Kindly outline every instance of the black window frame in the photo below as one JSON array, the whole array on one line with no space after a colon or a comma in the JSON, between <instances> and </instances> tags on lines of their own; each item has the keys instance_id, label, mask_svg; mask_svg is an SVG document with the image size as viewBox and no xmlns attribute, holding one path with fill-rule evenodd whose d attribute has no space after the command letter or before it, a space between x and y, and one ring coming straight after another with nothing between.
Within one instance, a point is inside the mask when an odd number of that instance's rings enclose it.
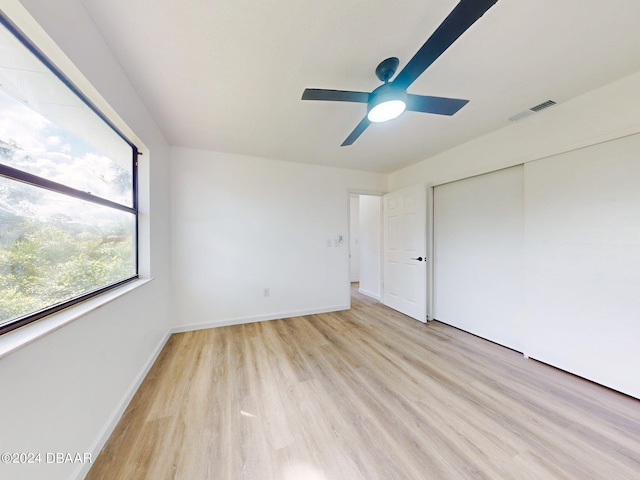
<instances>
[{"instance_id":1,"label":"black window frame","mask_svg":"<svg viewBox=\"0 0 640 480\"><path fill-rule=\"evenodd\" d=\"M132 148L132 207L122 204L46 179L15 168L0 164L0 176L8 179L51 191L75 198L133 214L135 221L135 247L134 252L135 274L129 277L116 282L90 291L83 294L11 320L0 326L0 335L7 333L114 289L139 278L139 221L138 198L138 156L141 155L136 145L119 130L73 83L4 13L0 10L0 24L8 30L84 103L121 138Z\"/></svg>"}]
</instances>

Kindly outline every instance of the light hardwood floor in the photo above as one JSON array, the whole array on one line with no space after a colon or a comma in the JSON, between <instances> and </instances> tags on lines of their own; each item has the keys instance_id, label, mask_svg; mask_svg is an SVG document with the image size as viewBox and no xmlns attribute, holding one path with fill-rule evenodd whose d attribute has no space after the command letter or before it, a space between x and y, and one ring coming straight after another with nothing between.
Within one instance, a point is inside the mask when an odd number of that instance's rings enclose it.
<instances>
[{"instance_id":1,"label":"light hardwood floor","mask_svg":"<svg viewBox=\"0 0 640 480\"><path fill-rule=\"evenodd\" d=\"M437 322L421 324L354 292L352 309L348 311L176 334L169 340L89 474L87 479L354 480L504 479L511 480L577 479L627 480L640 479L640 402L519 355L514 352Z\"/></svg>"}]
</instances>

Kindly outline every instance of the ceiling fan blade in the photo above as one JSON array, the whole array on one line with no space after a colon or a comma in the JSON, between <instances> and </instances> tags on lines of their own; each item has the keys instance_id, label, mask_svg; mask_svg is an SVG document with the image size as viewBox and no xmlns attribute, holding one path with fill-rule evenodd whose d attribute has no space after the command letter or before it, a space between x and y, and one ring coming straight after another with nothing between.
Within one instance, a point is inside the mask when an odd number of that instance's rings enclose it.
<instances>
[{"instance_id":1,"label":"ceiling fan blade","mask_svg":"<svg viewBox=\"0 0 640 480\"><path fill-rule=\"evenodd\" d=\"M410 85L451 45L490 8L499 0L462 0L458 4L414 56L405 66L393 81L394 85L404 89Z\"/></svg>"},{"instance_id":2,"label":"ceiling fan blade","mask_svg":"<svg viewBox=\"0 0 640 480\"><path fill-rule=\"evenodd\" d=\"M458 112L461 108L469 102L469 100L458 99L439 97L408 94L406 104L406 110L418 112L451 116Z\"/></svg>"},{"instance_id":3,"label":"ceiling fan blade","mask_svg":"<svg viewBox=\"0 0 640 480\"><path fill-rule=\"evenodd\" d=\"M312 89L308 88L303 91L302 100L338 101L348 102L367 103L369 99L369 93L363 92L322 89Z\"/></svg>"},{"instance_id":4,"label":"ceiling fan blade","mask_svg":"<svg viewBox=\"0 0 640 480\"><path fill-rule=\"evenodd\" d=\"M355 141L364 131L371 123L366 115L362 121L358 124L348 137L345 140L340 146L347 146L352 145Z\"/></svg>"}]
</instances>

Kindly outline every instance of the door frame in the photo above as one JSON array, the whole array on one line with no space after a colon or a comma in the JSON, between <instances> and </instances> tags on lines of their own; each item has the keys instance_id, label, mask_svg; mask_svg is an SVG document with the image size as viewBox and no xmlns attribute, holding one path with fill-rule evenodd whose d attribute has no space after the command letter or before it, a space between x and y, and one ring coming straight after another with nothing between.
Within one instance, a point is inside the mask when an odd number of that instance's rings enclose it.
<instances>
[{"instance_id":1,"label":"door frame","mask_svg":"<svg viewBox=\"0 0 640 480\"><path fill-rule=\"evenodd\" d=\"M435 185L427 183L426 186L426 199L427 203L426 214L426 222L427 230L426 234L427 242L427 316L427 322L434 320L433 311L434 313L434 266L435 260L434 255L435 251L434 246L434 240L435 232L434 228L435 222L434 217L435 213L434 206L434 191Z\"/></svg>"},{"instance_id":2,"label":"door frame","mask_svg":"<svg viewBox=\"0 0 640 480\"><path fill-rule=\"evenodd\" d=\"M434 189L437 185L436 184L426 183L427 219L426 217L427 229L427 253L428 257L427 268L427 322L433 320L434 280ZM350 206L350 199L352 195L367 195L380 197L381 201L383 196L390 192L379 190L372 190L352 188L348 188L346 194L347 230L345 231L350 232L351 221ZM347 266L346 271L346 289L348 301L348 307L351 308L350 281L349 269L350 241L349 233L347 237L348 239L348 253L346 257ZM384 232L382 227L383 223L383 208L381 208L380 217L381 244L380 255L383 255L384 244L383 240ZM380 288L381 298L384 298L384 265L381 261L380 284Z\"/></svg>"}]
</instances>

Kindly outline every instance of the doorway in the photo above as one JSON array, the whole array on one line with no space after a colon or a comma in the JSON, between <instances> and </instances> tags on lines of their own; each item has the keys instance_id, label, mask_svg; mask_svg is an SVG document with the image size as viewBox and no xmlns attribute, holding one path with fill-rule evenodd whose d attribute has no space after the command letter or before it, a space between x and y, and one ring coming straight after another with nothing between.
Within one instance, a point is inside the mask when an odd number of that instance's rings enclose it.
<instances>
[{"instance_id":1,"label":"doorway","mask_svg":"<svg viewBox=\"0 0 640 480\"><path fill-rule=\"evenodd\" d=\"M350 284L358 282L358 292L380 301L382 292L382 198L381 194L350 193L349 198L349 274Z\"/></svg>"}]
</instances>

